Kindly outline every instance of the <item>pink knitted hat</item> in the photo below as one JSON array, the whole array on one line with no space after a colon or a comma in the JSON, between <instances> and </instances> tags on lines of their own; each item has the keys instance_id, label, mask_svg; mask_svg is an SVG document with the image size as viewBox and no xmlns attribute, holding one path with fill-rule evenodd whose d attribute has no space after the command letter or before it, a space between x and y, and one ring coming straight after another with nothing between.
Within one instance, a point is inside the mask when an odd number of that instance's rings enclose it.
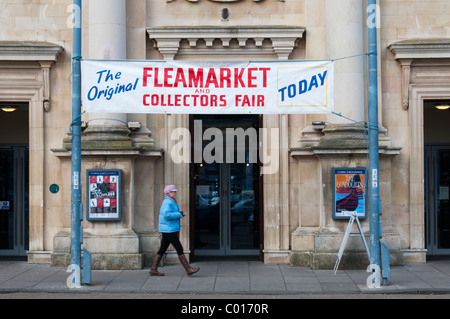
<instances>
[{"instance_id":1,"label":"pink knitted hat","mask_svg":"<svg viewBox=\"0 0 450 319\"><path fill-rule=\"evenodd\" d=\"M170 192L177 192L177 190L175 186L176 185L167 185L164 189L164 194L168 194Z\"/></svg>"}]
</instances>

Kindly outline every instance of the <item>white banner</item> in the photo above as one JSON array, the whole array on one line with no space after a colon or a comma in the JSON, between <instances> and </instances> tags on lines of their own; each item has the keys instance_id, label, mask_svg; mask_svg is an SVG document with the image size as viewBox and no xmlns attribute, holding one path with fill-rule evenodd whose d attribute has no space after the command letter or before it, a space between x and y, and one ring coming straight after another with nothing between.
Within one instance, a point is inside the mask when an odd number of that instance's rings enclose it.
<instances>
[{"instance_id":1,"label":"white banner","mask_svg":"<svg viewBox=\"0 0 450 319\"><path fill-rule=\"evenodd\" d=\"M82 60L82 99L84 111L95 113L161 113L206 114L247 114L330 113L333 109L334 79L334 65L332 61L235 62L148 61Z\"/></svg>"}]
</instances>

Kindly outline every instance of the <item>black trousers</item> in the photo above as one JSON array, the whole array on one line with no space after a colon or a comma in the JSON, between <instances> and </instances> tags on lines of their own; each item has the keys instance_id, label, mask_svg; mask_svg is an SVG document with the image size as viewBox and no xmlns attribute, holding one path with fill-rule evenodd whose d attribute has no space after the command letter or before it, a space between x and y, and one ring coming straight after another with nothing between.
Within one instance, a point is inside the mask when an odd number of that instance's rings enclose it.
<instances>
[{"instance_id":1,"label":"black trousers","mask_svg":"<svg viewBox=\"0 0 450 319\"><path fill-rule=\"evenodd\" d=\"M160 248L157 254L163 256L171 243L176 250L178 255L178 256L183 255L184 251L181 243L179 239L179 234L180 233L177 232L173 233L162 233L162 237L161 244Z\"/></svg>"}]
</instances>

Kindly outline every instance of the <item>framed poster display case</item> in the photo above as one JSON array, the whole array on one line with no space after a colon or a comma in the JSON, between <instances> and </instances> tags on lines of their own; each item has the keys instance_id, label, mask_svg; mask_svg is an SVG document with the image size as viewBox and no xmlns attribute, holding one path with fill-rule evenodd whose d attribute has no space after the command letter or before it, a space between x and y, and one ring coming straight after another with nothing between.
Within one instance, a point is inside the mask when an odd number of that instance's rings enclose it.
<instances>
[{"instance_id":1,"label":"framed poster display case","mask_svg":"<svg viewBox=\"0 0 450 319\"><path fill-rule=\"evenodd\" d=\"M366 168L333 168L332 179L333 177L333 219L346 219L350 218L352 214L356 213L359 219L367 219L366 198Z\"/></svg>"},{"instance_id":2,"label":"framed poster display case","mask_svg":"<svg viewBox=\"0 0 450 319\"><path fill-rule=\"evenodd\" d=\"M116 221L121 220L121 170L115 169L106 170L102 169L91 169L86 172L87 180L87 200L86 219L92 221Z\"/></svg>"}]
</instances>

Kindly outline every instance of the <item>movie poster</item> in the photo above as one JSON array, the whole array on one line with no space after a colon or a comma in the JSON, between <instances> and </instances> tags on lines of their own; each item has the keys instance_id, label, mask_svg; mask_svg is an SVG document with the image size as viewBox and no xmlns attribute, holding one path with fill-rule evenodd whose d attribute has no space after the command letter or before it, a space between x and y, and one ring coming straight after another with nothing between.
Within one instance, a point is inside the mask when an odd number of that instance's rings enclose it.
<instances>
[{"instance_id":1,"label":"movie poster","mask_svg":"<svg viewBox=\"0 0 450 319\"><path fill-rule=\"evenodd\" d=\"M121 178L121 170L87 170L87 220L120 220L121 218L120 200Z\"/></svg>"},{"instance_id":2,"label":"movie poster","mask_svg":"<svg viewBox=\"0 0 450 319\"><path fill-rule=\"evenodd\" d=\"M333 168L333 219L340 219L349 218L354 213L356 213L359 219L367 218L366 211L366 187L365 189L366 181L366 168Z\"/></svg>"}]
</instances>

